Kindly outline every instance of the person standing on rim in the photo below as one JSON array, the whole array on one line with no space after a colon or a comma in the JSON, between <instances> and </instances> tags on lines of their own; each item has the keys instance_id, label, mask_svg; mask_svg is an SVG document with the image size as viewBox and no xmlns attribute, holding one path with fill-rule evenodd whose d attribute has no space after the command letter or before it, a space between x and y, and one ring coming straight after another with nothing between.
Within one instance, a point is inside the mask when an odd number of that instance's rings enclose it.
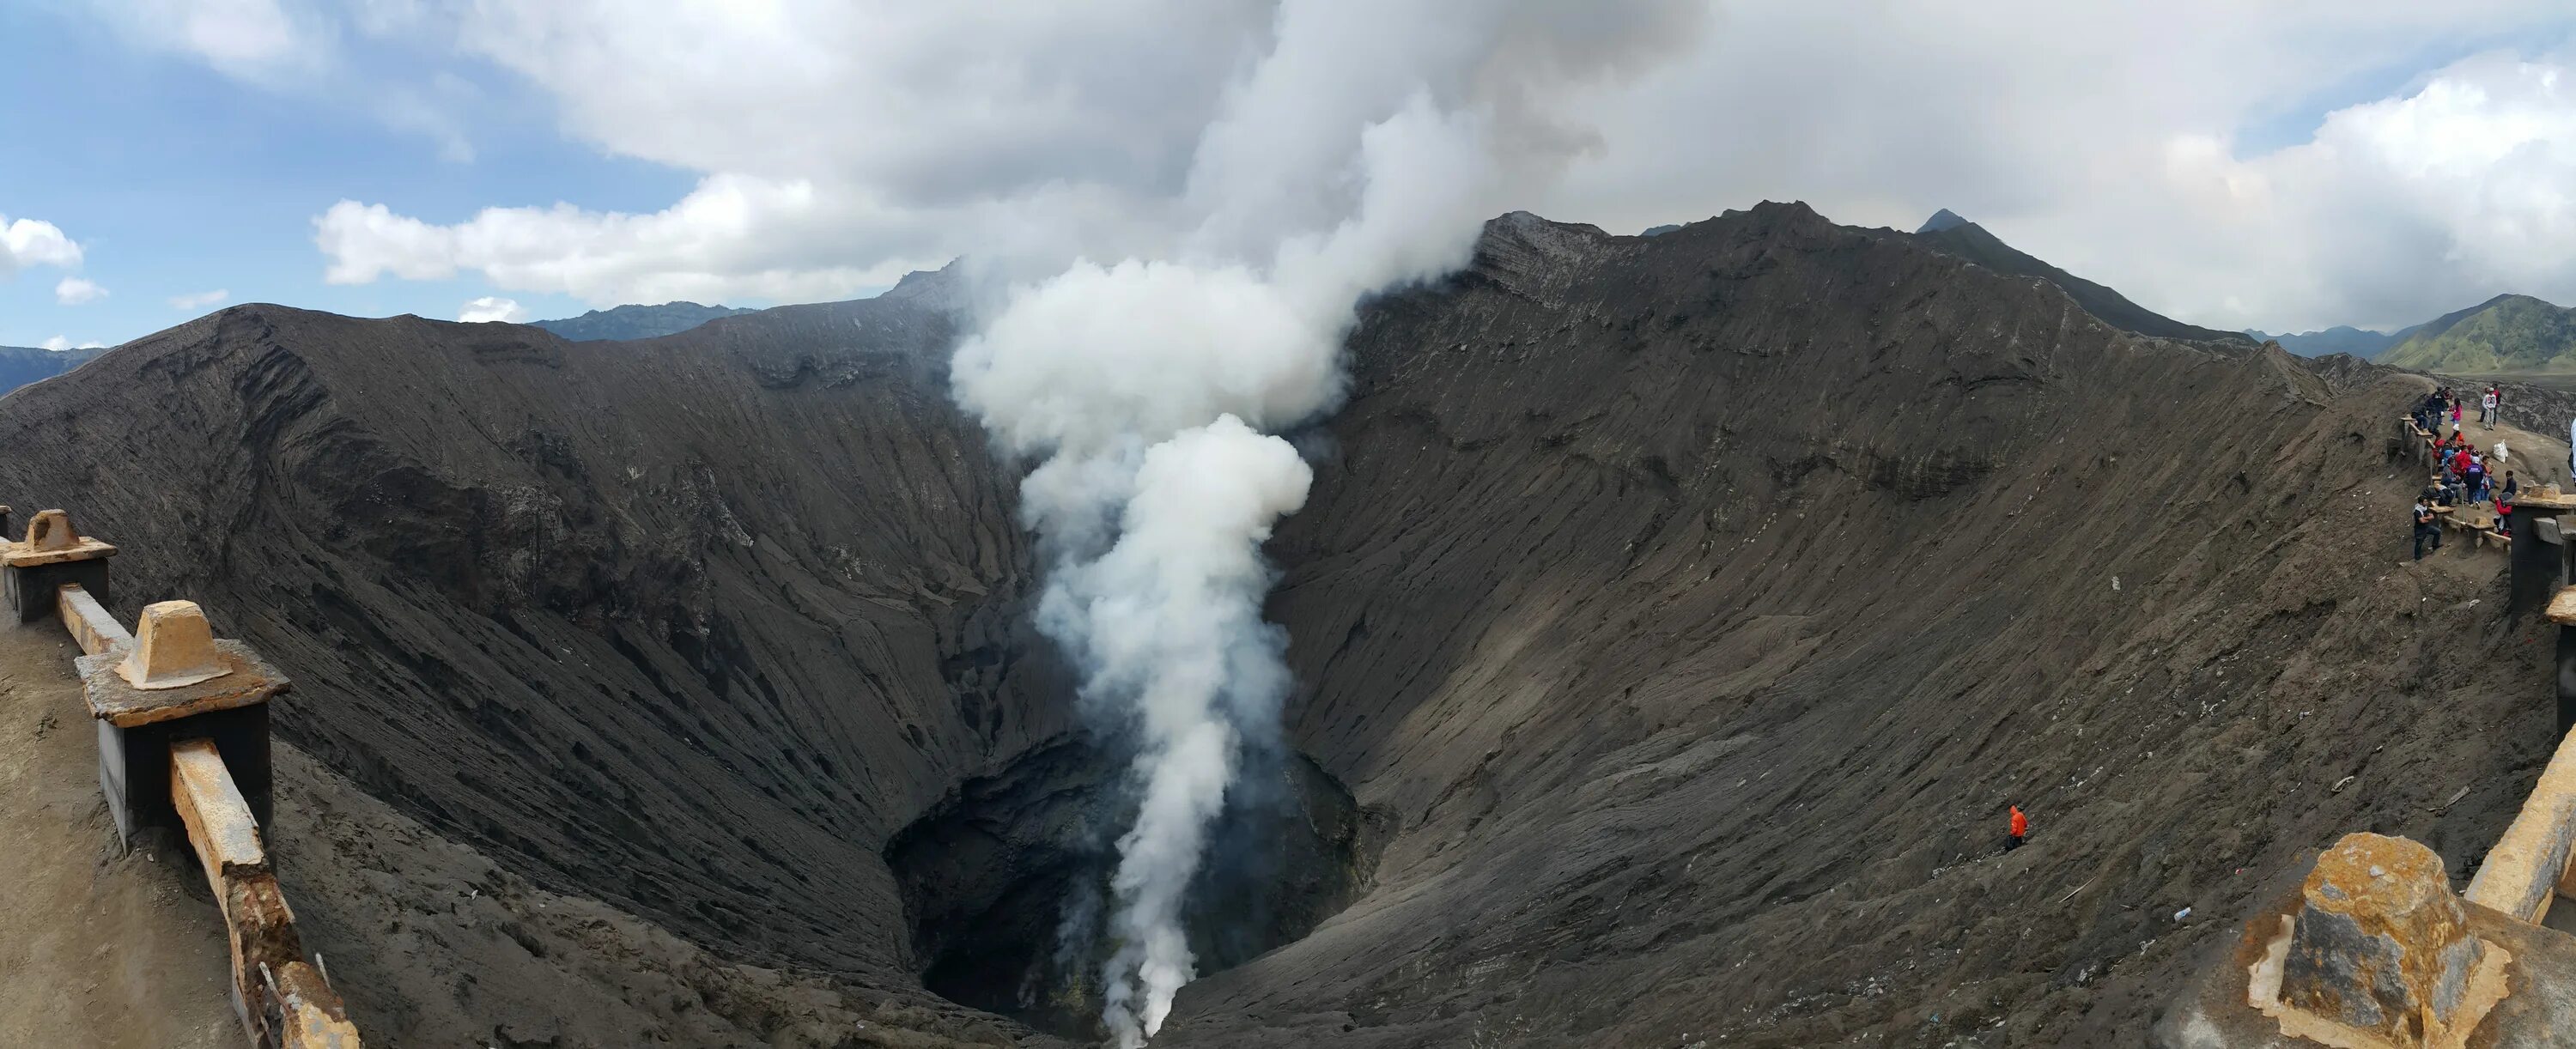
<instances>
[{"instance_id":1,"label":"person standing on rim","mask_svg":"<svg viewBox=\"0 0 2576 1049\"><path fill-rule=\"evenodd\" d=\"M2028 821L2026 815L2014 804L2008 804L2009 817L2007 842L2005 848L2006 853L2023 845L2028 830Z\"/></svg>"},{"instance_id":2,"label":"person standing on rim","mask_svg":"<svg viewBox=\"0 0 2576 1049\"><path fill-rule=\"evenodd\" d=\"M2432 507L2425 500L2419 499L2415 504L2412 511L2413 533L2413 558L2419 562L2426 553L2429 540L2430 549L2439 550L2441 543L2440 528Z\"/></svg>"}]
</instances>

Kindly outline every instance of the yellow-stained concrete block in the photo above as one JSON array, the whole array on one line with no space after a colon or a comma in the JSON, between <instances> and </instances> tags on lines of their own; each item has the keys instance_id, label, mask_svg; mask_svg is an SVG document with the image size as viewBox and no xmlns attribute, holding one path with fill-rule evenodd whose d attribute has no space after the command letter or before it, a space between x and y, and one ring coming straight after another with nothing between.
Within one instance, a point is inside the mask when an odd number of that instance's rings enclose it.
<instances>
[{"instance_id":1,"label":"yellow-stained concrete block","mask_svg":"<svg viewBox=\"0 0 2576 1049\"><path fill-rule=\"evenodd\" d=\"M285 1049L360 1049L361 1041L356 1027L348 1021L344 1002L313 967L297 960L272 973L273 992L280 1007L281 1022L280 1043Z\"/></svg>"},{"instance_id":2,"label":"yellow-stained concrete block","mask_svg":"<svg viewBox=\"0 0 2576 1049\"><path fill-rule=\"evenodd\" d=\"M2576 625L2576 587L2566 587L2557 592L2546 607L2545 616L2553 622L2563 625Z\"/></svg>"},{"instance_id":3,"label":"yellow-stained concrete block","mask_svg":"<svg viewBox=\"0 0 2576 1049\"><path fill-rule=\"evenodd\" d=\"M2534 924L2542 922L2576 848L2576 733L2570 733L2560 744L2512 823L2491 850L2463 895L2467 900Z\"/></svg>"},{"instance_id":4,"label":"yellow-stained concrete block","mask_svg":"<svg viewBox=\"0 0 2576 1049\"><path fill-rule=\"evenodd\" d=\"M303 962L300 935L273 873L261 870L224 877L221 887L232 963L239 1000L252 1006L251 1023L261 1026L269 993L267 973L281 972L290 964ZM263 1037L269 1032L254 1029L254 1037Z\"/></svg>"},{"instance_id":5,"label":"yellow-stained concrete block","mask_svg":"<svg viewBox=\"0 0 2576 1049\"><path fill-rule=\"evenodd\" d=\"M79 536L71 526L66 512L58 508L38 512L30 521L24 542L29 550L37 552L52 552L68 549L77 544Z\"/></svg>"},{"instance_id":6,"label":"yellow-stained concrete block","mask_svg":"<svg viewBox=\"0 0 2576 1049\"><path fill-rule=\"evenodd\" d=\"M255 822L211 741L195 738L172 743L171 795L224 914L238 994L248 1007L255 1029L272 1014L279 1018L276 1031L253 1030L254 1039L272 1037L282 1049L360 1049L361 1042L341 1000L317 970L303 959L299 932L269 864Z\"/></svg>"},{"instance_id":7,"label":"yellow-stained concrete block","mask_svg":"<svg viewBox=\"0 0 2576 1049\"><path fill-rule=\"evenodd\" d=\"M256 822L212 742L202 739L175 741L171 747L171 793L174 804L218 900L225 899L225 878L267 869L267 861Z\"/></svg>"},{"instance_id":8,"label":"yellow-stained concrete block","mask_svg":"<svg viewBox=\"0 0 2576 1049\"><path fill-rule=\"evenodd\" d=\"M27 568L70 561L86 560L111 556L117 551L112 545L77 534L64 510L53 509L40 512L31 518L23 542L0 542L0 565L13 568Z\"/></svg>"},{"instance_id":9,"label":"yellow-stained concrete block","mask_svg":"<svg viewBox=\"0 0 2576 1049\"><path fill-rule=\"evenodd\" d=\"M131 645L134 638L81 585L65 584L58 588L57 607L66 628L87 655L99 655L120 644Z\"/></svg>"},{"instance_id":10,"label":"yellow-stained concrete block","mask_svg":"<svg viewBox=\"0 0 2576 1049\"><path fill-rule=\"evenodd\" d=\"M2402 1046L2453 1045L2461 1039L2442 1037L2456 1028L2463 1035L2485 1011L2464 1015L2474 978L2484 966L2489 946L2468 931L2466 911L2449 889L2442 862L2428 847L2406 839L2358 832L2345 837L2321 856L2305 882L2282 969L2281 1003Z\"/></svg>"},{"instance_id":11,"label":"yellow-stained concrete block","mask_svg":"<svg viewBox=\"0 0 2576 1049\"><path fill-rule=\"evenodd\" d=\"M200 607L189 601L167 601L145 606L135 632L135 642L126 660L118 666L118 674L137 689L162 690L197 684L231 673L231 669L218 658L212 631Z\"/></svg>"}]
</instances>

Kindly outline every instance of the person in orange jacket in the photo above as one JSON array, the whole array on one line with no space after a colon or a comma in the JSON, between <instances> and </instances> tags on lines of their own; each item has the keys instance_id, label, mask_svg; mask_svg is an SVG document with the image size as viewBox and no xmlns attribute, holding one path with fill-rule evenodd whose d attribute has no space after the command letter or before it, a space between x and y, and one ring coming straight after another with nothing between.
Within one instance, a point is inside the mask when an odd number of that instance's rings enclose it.
<instances>
[{"instance_id":1,"label":"person in orange jacket","mask_svg":"<svg viewBox=\"0 0 2576 1049\"><path fill-rule=\"evenodd\" d=\"M2005 851L2010 851L2022 845L2028 831L2028 818L2016 805L2008 805L2009 813L2009 835Z\"/></svg>"}]
</instances>

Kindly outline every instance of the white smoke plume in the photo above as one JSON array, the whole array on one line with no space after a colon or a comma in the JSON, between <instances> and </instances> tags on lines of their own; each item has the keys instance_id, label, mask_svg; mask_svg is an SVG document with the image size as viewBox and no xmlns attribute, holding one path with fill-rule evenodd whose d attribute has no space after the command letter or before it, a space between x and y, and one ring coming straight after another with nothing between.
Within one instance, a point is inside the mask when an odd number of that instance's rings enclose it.
<instances>
[{"instance_id":1,"label":"white smoke plume","mask_svg":"<svg viewBox=\"0 0 2576 1049\"><path fill-rule=\"evenodd\" d=\"M1541 0L1287 0L1278 5L1267 50L1251 56L1203 133L1157 257L1073 261L1045 279L1010 285L953 360L954 391L1008 452L1040 460L1023 484L1023 513L1051 561L1037 620L1084 668L1084 708L1096 725L1132 738L1140 803L1135 822L1117 842L1103 1018L1121 1049L1134 1049L1157 1031L1196 965L1180 922L1185 896L1247 744L1276 744L1287 685L1283 633L1259 617L1272 574L1259 553L1277 520L1303 506L1313 474L1278 430L1321 416L1343 395L1339 348L1365 295L1454 271L1468 260L1483 221L1558 169L1588 139L1548 119L1549 94L1686 45L1704 5L1674 0L1610 0L1577 6Z\"/></svg>"}]
</instances>

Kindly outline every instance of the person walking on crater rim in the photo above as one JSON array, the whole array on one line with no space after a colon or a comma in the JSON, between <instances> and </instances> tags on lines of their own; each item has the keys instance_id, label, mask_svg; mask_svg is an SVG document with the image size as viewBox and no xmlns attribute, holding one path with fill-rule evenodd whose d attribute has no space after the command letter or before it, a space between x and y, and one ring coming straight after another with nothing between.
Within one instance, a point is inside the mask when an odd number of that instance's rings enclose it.
<instances>
[{"instance_id":1,"label":"person walking on crater rim","mask_svg":"<svg viewBox=\"0 0 2576 1049\"><path fill-rule=\"evenodd\" d=\"M2023 845L2028 830L2028 818L2015 804L2008 804L2009 817L2008 826L2008 837L2005 847L2006 853Z\"/></svg>"}]
</instances>

